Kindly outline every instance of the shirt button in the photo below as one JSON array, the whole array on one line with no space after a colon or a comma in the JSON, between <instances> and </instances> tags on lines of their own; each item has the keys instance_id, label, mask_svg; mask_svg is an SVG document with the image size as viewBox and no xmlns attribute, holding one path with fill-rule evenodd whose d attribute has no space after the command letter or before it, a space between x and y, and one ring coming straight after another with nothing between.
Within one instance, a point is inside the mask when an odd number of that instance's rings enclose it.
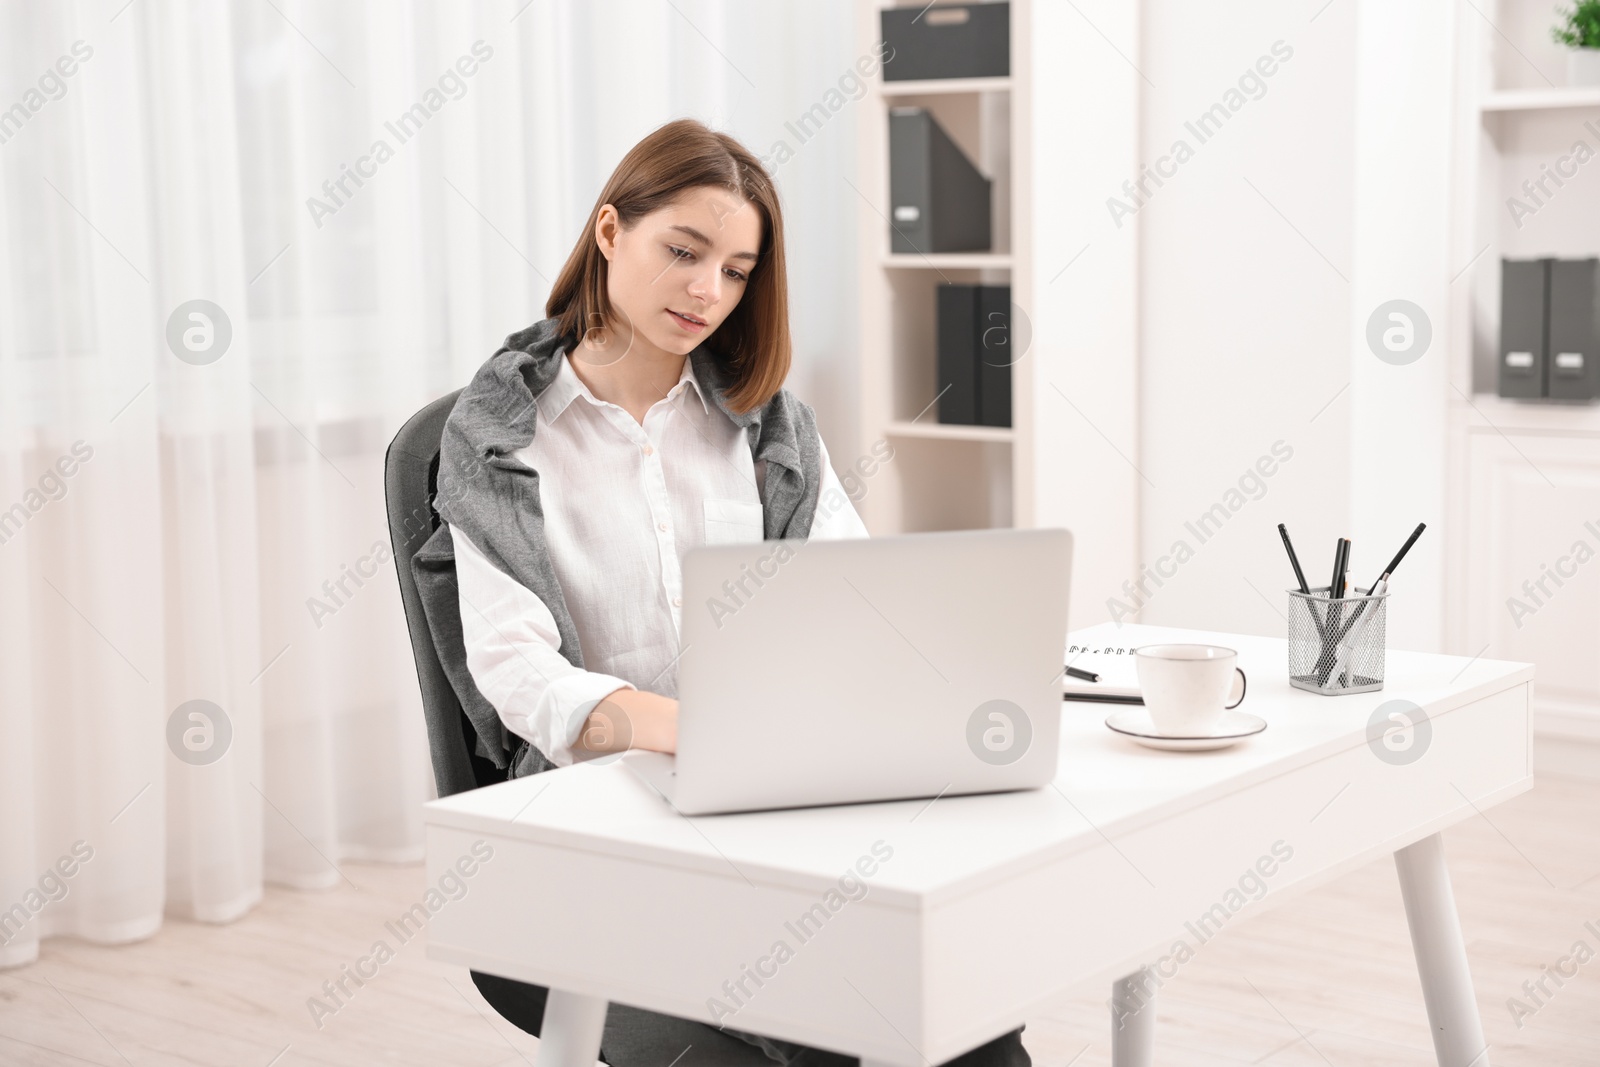
<instances>
[{"instance_id":1,"label":"shirt button","mask_svg":"<svg viewBox=\"0 0 1600 1067\"><path fill-rule=\"evenodd\" d=\"M654 449L652 445L647 443L642 447L642 451L646 456L653 454Z\"/></svg>"},{"instance_id":2,"label":"shirt button","mask_svg":"<svg viewBox=\"0 0 1600 1067\"><path fill-rule=\"evenodd\" d=\"M667 523L663 522L658 522L658 529L664 532L668 529Z\"/></svg>"},{"instance_id":3,"label":"shirt button","mask_svg":"<svg viewBox=\"0 0 1600 1067\"><path fill-rule=\"evenodd\" d=\"M681 607L683 603L682 597L675 597L673 600L673 605L676 607Z\"/></svg>"}]
</instances>

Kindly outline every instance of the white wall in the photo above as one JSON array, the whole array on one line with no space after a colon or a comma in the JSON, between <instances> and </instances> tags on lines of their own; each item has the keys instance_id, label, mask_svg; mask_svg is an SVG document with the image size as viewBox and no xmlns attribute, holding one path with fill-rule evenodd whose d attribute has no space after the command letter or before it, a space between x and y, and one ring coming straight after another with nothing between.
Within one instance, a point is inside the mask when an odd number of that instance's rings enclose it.
<instances>
[{"instance_id":1,"label":"white wall","mask_svg":"<svg viewBox=\"0 0 1600 1067\"><path fill-rule=\"evenodd\" d=\"M1138 151L1138 99L1144 85L1137 71L1140 8L1123 0L1081 0L1075 4L1036 3L1033 10L1033 97L1032 260L1033 378L1032 393L1034 526L1065 526L1075 534L1070 625L1075 628L1104 622L1104 602L1135 564L1140 507L1137 315L1138 218L1113 226L1103 200L1133 170Z\"/></svg>"},{"instance_id":2,"label":"white wall","mask_svg":"<svg viewBox=\"0 0 1600 1067\"><path fill-rule=\"evenodd\" d=\"M854 48L853 0L786 0L778 6L733 4L722 7L731 57L760 90L756 91L736 76L721 83L729 130L769 163L785 210L790 309L795 361L787 386L815 409L820 431L836 469L846 469L870 442L859 442L855 226L859 196L843 178L856 175L856 124L868 110L864 84L857 85L852 68L860 57ZM795 133L798 118L809 114L816 125ZM780 141L793 153L784 159L774 150ZM823 122L812 109L820 105L829 117Z\"/></svg>"},{"instance_id":3,"label":"white wall","mask_svg":"<svg viewBox=\"0 0 1600 1067\"><path fill-rule=\"evenodd\" d=\"M1474 252L1452 245L1451 213L1468 207L1451 203L1457 5L1451 0L1416 0L1399 6L1384 0L1358 0L1356 62L1358 76L1355 136L1355 205L1352 279L1353 313L1347 335L1351 377L1351 527L1357 545L1368 545L1360 581L1370 582L1420 521L1433 532L1409 554L1389 606L1386 637L1390 646L1442 652L1445 548L1456 532L1445 523L1448 409L1455 396L1448 374L1451 286ZM1420 323L1431 323L1432 344L1397 364L1376 357L1368 336L1368 320L1398 298L1421 309Z\"/></svg>"},{"instance_id":4,"label":"white wall","mask_svg":"<svg viewBox=\"0 0 1600 1067\"><path fill-rule=\"evenodd\" d=\"M1195 151L1139 210L1140 464L1150 484L1142 484L1141 561L1152 566L1182 541L1194 555L1157 589L1136 621L1282 635L1285 589L1295 584L1275 526L1287 522L1311 584L1327 584L1336 537L1350 534L1350 346L1355 70L1355 5L1321 0L1198 5L1175 0L1148 0L1143 4L1141 144L1146 165L1168 155L1180 138ZM1281 40L1273 72L1204 144L1187 128ZM1187 526L1218 503L1234 509L1205 542ZM1363 584L1390 551L1357 544L1352 565ZM1274 473L1230 496L1262 456ZM1273 446L1280 440L1290 459L1273 462Z\"/></svg>"},{"instance_id":5,"label":"white wall","mask_svg":"<svg viewBox=\"0 0 1600 1067\"><path fill-rule=\"evenodd\" d=\"M627 76L595 78L593 93L566 93L554 87L541 95L551 110L547 120L569 139L549 166L564 169L571 201L537 228L549 246L539 264L550 278L564 261L603 184L627 149L661 122L689 115L731 134L768 163L785 212L790 309L795 358L787 386L815 408L820 431L837 468L847 467L858 453L855 222L858 195L844 179L855 174L855 129L866 88L852 83L854 0L786 0L757 6L729 0L677 0L673 6L608 0L574 18L562 7L543 13L567 38L573 55L600 54L608 25L624 22L635 32L607 41L624 50L609 57ZM814 124L797 133L793 123L809 113ZM510 329L499 323L488 350ZM474 369L487 351L468 359Z\"/></svg>"}]
</instances>

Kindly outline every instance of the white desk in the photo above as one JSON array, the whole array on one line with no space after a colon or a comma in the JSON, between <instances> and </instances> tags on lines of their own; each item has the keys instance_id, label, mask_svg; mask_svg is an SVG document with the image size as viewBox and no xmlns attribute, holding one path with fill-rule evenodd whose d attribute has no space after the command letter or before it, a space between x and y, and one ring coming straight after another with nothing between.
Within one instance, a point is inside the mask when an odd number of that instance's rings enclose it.
<instances>
[{"instance_id":1,"label":"white desk","mask_svg":"<svg viewBox=\"0 0 1600 1067\"><path fill-rule=\"evenodd\" d=\"M1229 910L1259 879L1272 899L1324 883L1383 854L1395 853L1439 1062L1449 1067L1488 1063L1438 832L1531 787L1531 665L1389 651L1385 690L1330 699L1289 687L1283 640L1106 623L1071 635L1070 642L1125 647L1165 640L1203 640L1235 647L1250 680L1245 709L1268 720L1268 731L1232 749L1194 755L1144 750L1103 727L1110 705L1064 703L1061 764L1054 788L1005 794L696 818L680 817L619 763L567 768L434 801L426 810L430 883L482 838L495 853L467 879L467 896L442 908L430 921L428 957L551 987L540 1059L561 1067L590 1067L595 1059L607 999L712 1023L711 997L736 1010L721 1024L905 1067L942 1063L1009 1030L1085 981L1108 981L1128 1012L1113 1037L1117 1064L1149 1064L1154 1021L1152 964L1163 980L1173 977L1175 941L1205 952L1201 939L1247 920L1258 903ZM1403 766L1380 759L1368 744L1368 720L1380 703L1406 699L1427 711L1433 736L1422 758ZM878 842L893 855L876 864L860 899L825 896ZM824 917L797 928L798 918L820 903Z\"/></svg>"}]
</instances>

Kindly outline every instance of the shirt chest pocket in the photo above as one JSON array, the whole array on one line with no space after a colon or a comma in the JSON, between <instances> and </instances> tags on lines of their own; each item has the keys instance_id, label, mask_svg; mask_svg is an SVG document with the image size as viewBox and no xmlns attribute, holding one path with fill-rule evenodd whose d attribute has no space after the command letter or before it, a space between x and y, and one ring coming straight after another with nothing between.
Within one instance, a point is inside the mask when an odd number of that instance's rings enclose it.
<instances>
[{"instance_id":1,"label":"shirt chest pocket","mask_svg":"<svg viewBox=\"0 0 1600 1067\"><path fill-rule=\"evenodd\" d=\"M704 543L708 545L755 542L763 541L764 529L764 511L761 503L727 499L707 499L703 501L704 513Z\"/></svg>"}]
</instances>

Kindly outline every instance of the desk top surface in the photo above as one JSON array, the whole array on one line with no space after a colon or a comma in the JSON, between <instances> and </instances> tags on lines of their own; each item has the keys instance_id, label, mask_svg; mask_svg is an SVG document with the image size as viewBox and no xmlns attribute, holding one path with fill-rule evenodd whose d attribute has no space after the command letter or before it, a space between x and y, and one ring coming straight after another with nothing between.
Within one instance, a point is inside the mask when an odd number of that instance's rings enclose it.
<instances>
[{"instance_id":1,"label":"desk top surface","mask_svg":"<svg viewBox=\"0 0 1600 1067\"><path fill-rule=\"evenodd\" d=\"M1367 724L1377 706L1394 699L1411 700L1435 720L1457 707L1534 679L1533 664L1388 650L1384 690L1326 698L1288 685L1285 640L1162 627L1106 624L1070 633L1069 644L1123 648L1161 641L1201 641L1235 647L1251 684L1243 709L1268 721L1268 730L1229 749L1200 753L1166 753L1143 748L1102 725L1116 705L1063 702L1060 764L1052 787L1017 792L689 818L679 815L618 760L568 767L436 800L425 807L427 823L741 877L752 882L805 885L836 878L882 839L896 842L896 860L874 880L874 891L906 903L982 871L999 869L1050 850L1089 846L1199 803L1229 794L1367 743Z\"/></svg>"}]
</instances>

